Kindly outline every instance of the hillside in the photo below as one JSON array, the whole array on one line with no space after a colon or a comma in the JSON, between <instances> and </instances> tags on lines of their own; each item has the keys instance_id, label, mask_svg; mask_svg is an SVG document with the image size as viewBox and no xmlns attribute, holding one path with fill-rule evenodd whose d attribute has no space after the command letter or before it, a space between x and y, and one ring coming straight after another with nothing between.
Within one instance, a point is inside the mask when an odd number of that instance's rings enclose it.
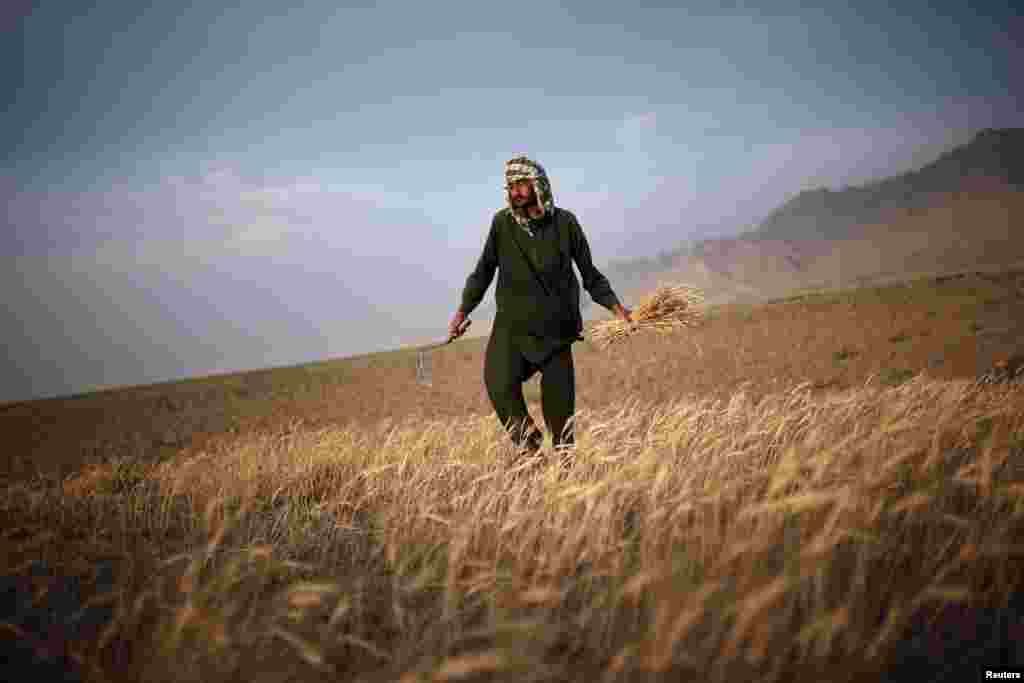
<instances>
[{"instance_id":1,"label":"hillside","mask_svg":"<svg viewBox=\"0 0 1024 683\"><path fill-rule=\"evenodd\" d=\"M1024 129L981 131L967 144L953 149L922 168L856 187L835 191L824 188L801 193L775 210L754 231L734 237L705 240L662 254L662 258L611 267L609 275L630 298L661 281L682 281L704 288L714 302L750 302L773 298L804 289L829 289L981 269L1012 267L1024 260L1024 240L1014 228L1024 216Z\"/></svg>"},{"instance_id":2,"label":"hillside","mask_svg":"<svg viewBox=\"0 0 1024 683\"><path fill-rule=\"evenodd\" d=\"M822 188L802 192L775 210L751 233L744 236L750 239L833 239L849 237L859 225L896 222L902 212L915 209L922 210L945 203L951 195L1007 189L1024 191L1024 129L981 130L969 143L957 147L922 168L859 186L849 187L838 191Z\"/></svg>"}]
</instances>

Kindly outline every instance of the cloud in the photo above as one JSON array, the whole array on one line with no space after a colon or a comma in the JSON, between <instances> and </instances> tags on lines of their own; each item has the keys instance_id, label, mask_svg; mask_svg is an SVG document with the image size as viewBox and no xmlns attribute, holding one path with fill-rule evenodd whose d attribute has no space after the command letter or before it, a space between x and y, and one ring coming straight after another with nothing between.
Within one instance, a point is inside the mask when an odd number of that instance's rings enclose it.
<instances>
[{"instance_id":1,"label":"cloud","mask_svg":"<svg viewBox=\"0 0 1024 683\"><path fill-rule=\"evenodd\" d=\"M429 330L442 330L457 301L457 288L466 273L449 246L446 232L408 202L386 205L386 192L370 198L315 179L299 178L270 181L246 178L234 169L223 167L197 176L169 178L155 187L130 190L117 186L100 193L19 195L18 228L27 235L29 225L44 230L48 238L4 252L9 263L0 279L3 293L0 327L14 330L3 374L10 379L0 400L63 393L103 385L156 381L195 374L292 363L377 349L389 340L426 336Z\"/></svg>"}]
</instances>

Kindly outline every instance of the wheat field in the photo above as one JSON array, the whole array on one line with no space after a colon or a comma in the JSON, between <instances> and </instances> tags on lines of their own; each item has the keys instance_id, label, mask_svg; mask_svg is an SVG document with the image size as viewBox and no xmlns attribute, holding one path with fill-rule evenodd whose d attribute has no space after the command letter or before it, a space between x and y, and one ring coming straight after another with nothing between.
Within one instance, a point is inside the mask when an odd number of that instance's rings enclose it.
<instances>
[{"instance_id":1,"label":"wheat field","mask_svg":"<svg viewBox=\"0 0 1024 683\"><path fill-rule=\"evenodd\" d=\"M272 417L240 411L228 428L156 457L123 444L50 475L18 476L10 465L0 500L7 591L21 605L0 623L4 643L95 681L249 681L866 680L937 669L1021 664L1019 647L1020 591L1024 584L1024 386L981 386L971 377L846 371L845 386L826 385L820 376L750 375L716 393L671 385L669 364L653 369L646 383L616 372L617 366L690 348L660 337L604 363L606 375L579 353L581 395L603 393L579 407L573 466L564 474L547 447L533 460L511 464L509 445L492 414L466 406L433 415L409 403L380 418L326 419L298 403ZM773 347L742 340L759 338L778 316L798 335L803 321L822 326L804 300L741 311L722 329L711 319L699 338L705 363L727 375L717 349L729 347L771 366ZM46 620L13 617L55 605L67 577L82 578L75 611ZM433 393L449 391L446 368L474 362L471 339L439 356ZM833 365L877 359L864 344L856 354L835 341L835 325L822 331ZM327 382L301 394L309 407L322 406L334 386ZM829 304L843 312L861 300L840 298ZM922 317L936 325L964 322L951 316ZM935 310L935 299L915 299L923 310ZM729 359L738 373L748 360ZM909 317L892 316L902 331Z\"/></svg>"}]
</instances>

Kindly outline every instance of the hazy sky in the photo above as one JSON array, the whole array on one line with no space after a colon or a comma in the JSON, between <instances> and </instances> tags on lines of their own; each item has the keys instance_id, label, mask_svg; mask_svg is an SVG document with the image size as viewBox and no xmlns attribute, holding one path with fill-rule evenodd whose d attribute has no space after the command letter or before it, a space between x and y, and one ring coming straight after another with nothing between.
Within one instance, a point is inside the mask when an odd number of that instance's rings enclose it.
<instances>
[{"instance_id":1,"label":"hazy sky","mask_svg":"<svg viewBox=\"0 0 1024 683\"><path fill-rule=\"evenodd\" d=\"M785 2L637 6L622 2L365 2L342 7L340 2L177 2L169 0L148 8L144 2L8 2L0 12L5 73L0 191L5 208L0 236L0 323L7 351L0 366L0 401L65 394L106 386L309 361L442 338L494 212L502 206L502 163L520 152L538 159L550 173L556 202L578 215L598 262L650 254L692 237L732 234L749 229L787 197L811 186L837 187L920 165L984 127L1022 125L1010 64L1024 62L1022 22L1007 7L934 9L911 2L823 10Z\"/></svg>"}]
</instances>

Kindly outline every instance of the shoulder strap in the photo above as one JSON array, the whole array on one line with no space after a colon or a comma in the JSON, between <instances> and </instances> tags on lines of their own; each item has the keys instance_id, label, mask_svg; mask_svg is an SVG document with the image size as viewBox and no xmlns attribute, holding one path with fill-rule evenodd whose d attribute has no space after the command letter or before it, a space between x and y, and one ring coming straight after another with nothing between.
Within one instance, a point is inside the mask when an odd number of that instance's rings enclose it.
<instances>
[{"instance_id":1,"label":"shoulder strap","mask_svg":"<svg viewBox=\"0 0 1024 683\"><path fill-rule=\"evenodd\" d=\"M560 248L564 262L568 265L570 271L572 267L572 261L570 243L570 233L571 227L569 223L565 218L565 213L556 207L556 218L555 225L559 232L559 240Z\"/></svg>"},{"instance_id":2,"label":"shoulder strap","mask_svg":"<svg viewBox=\"0 0 1024 683\"><path fill-rule=\"evenodd\" d=\"M556 209L554 225L559 234L559 248L567 268L572 271L570 240L571 225L566 219L564 213ZM537 272L533 264L520 243L516 227L511 232L512 239L530 270L546 294L552 295L544 281Z\"/></svg>"}]
</instances>

